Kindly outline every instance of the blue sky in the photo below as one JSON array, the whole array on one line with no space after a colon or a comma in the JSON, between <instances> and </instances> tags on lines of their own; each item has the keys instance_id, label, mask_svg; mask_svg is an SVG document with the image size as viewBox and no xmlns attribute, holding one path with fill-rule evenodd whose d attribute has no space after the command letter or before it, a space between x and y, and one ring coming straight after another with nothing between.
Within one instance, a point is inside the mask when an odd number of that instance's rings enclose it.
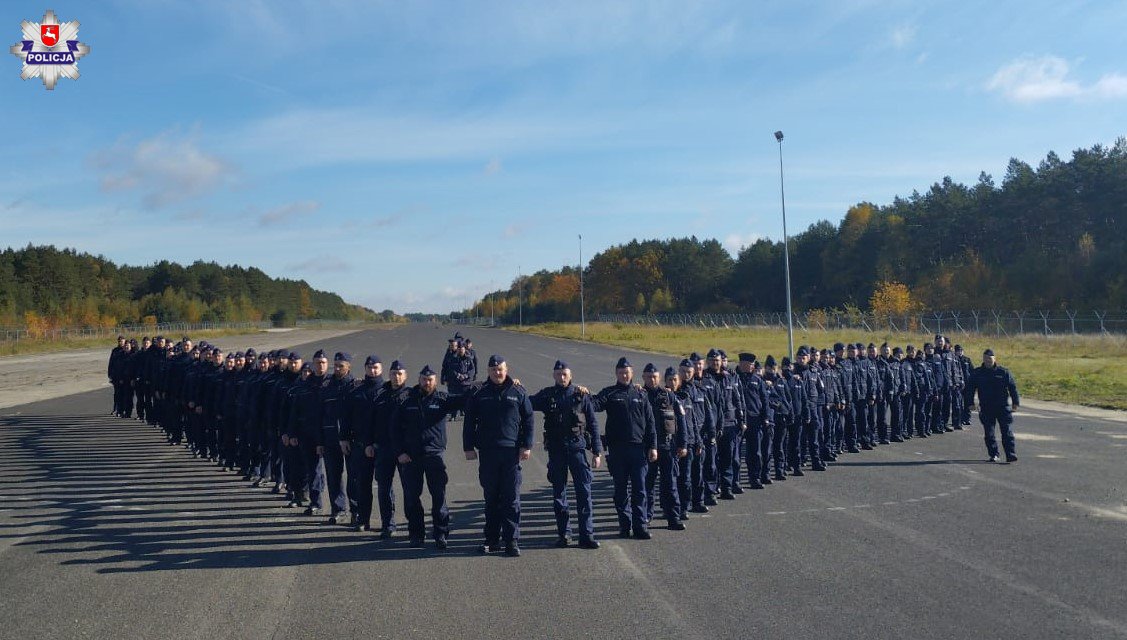
<instances>
[{"instance_id":1,"label":"blue sky","mask_svg":"<svg viewBox=\"0 0 1127 640\"><path fill-rule=\"evenodd\" d=\"M577 263L577 234L583 233L585 257L634 237L715 236L732 250L758 237L781 238L776 129L785 131L788 224L793 233L822 218L837 222L851 204L865 200L883 204L948 176L971 183L985 170L999 181L1011 156L1036 164L1051 149L1062 155L1127 134L1127 63L1122 34L1127 4L1118 2L647 2L315 2L110 0L50 3L61 21L80 20L79 39L91 46L77 81L63 79L54 91L19 77L20 61L9 53L0 64L0 115L8 125L0 147L0 246L48 243L103 254L118 263L207 260L258 266L272 275L299 278L379 310L448 312L525 272ZM10 45L20 39L21 20L41 21L44 4L6 0L0 13Z\"/></svg>"}]
</instances>

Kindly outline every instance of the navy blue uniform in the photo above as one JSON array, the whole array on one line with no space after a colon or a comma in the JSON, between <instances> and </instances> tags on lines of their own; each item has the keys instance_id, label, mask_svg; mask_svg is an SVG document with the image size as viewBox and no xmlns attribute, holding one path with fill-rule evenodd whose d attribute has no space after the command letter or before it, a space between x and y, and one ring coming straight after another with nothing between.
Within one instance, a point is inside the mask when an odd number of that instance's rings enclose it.
<instances>
[{"instance_id":1,"label":"navy blue uniform","mask_svg":"<svg viewBox=\"0 0 1127 640\"><path fill-rule=\"evenodd\" d=\"M621 535L628 536L632 530L636 534L648 534L645 518L646 491L645 482L648 469L648 453L656 446L656 434L653 414L646 394L631 384L616 384L601 390L592 400L595 410L607 412L605 434L608 451L608 468L614 481L614 499Z\"/></svg>"},{"instance_id":2,"label":"navy blue uniform","mask_svg":"<svg viewBox=\"0 0 1127 640\"><path fill-rule=\"evenodd\" d=\"M680 516L683 521L689 512L695 507L697 511L702 511L703 488L702 459L704 436L711 421L711 410L703 391L695 380L688 380L681 385L676 394L678 399L685 410L687 423L686 456L679 459L678 494L681 503Z\"/></svg>"},{"instance_id":3,"label":"navy blue uniform","mask_svg":"<svg viewBox=\"0 0 1127 640\"><path fill-rule=\"evenodd\" d=\"M485 517L484 533L486 544L492 546L501 541L509 546L520 538L520 489L522 482L520 450L530 450L533 444L534 415L528 393L523 386L514 384L511 377L507 377L500 385L488 379L478 390L468 393L465 408L465 423L463 431L463 450L467 452L477 449L479 456L479 479L483 490Z\"/></svg>"},{"instance_id":4,"label":"navy blue uniform","mask_svg":"<svg viewBox=\"0 0 1127 640\"><path fill-rule=\"evenodd\" d=\"M821 458L821 409L825 392L824 383L816 369L796 364L796 373L802 380L807 406L807 421L801 427L801 447L810 458L812 469L824 469Z\"/></svg>"},{"instance_id":5,"label":"navy blue uniform","mask_svg":"<svg viewBox=\"0 0 1127 640\"><path fill-rule=\"evenodd\" d=\"M673 392L663 387L646 388L646 392L654 417L656 436L657 460L648 464L646 482L647 499L646 504L646 523L652 521L655 502L655 486L660 493L660 505L667 523L674 528L678 528L681 518L681 505L678 490L678 481L680 470L678 463L678 452L687 448L689 430L686 411ZM660 475L660 487L656 484Z\"/></svg>"},{"instance_id":6,"label":"navy blue uniform","mask_svg":"<svg viewBox=\"0 0 1127 640\"><path fill-rule=\"evenodd\" d=\"M391 433L393 426L393 420L397 407L404 402L410 389L406 384L396 389L391 382L385 382L375 397L370 420L364 429L362 438L365 448L373 447L373 467L376 484L376 493L380 514L382 531L388 535L396 530L397 525L395 519L395 499L393 485L394 477L398 464L397 459L398 453L392 445Z\"/></svg>"},{"instance_id":7,"label":"navy blue uniform","mask_svg":"<svg viewBox=\"0 0 1127 640\"><path fill-rule=\"evenodd\" d=\"M739 445L742 432L746 425L742 395L735 375L721 368L718 373L707 369L704 374L705 379L711 379L716 389L717 422L719 430L717 450L717 465L720 497L728 497L732 493L738 491L738 469L740 454Z\"/></svg>"},{"instance_id":8,"label":"navy blue uniform","mask_svg":"<svg viewBox=\"0 0 1127 640\"><path fill-rule=\"evenodd\" d=\"M931 424L932 408L935 402L935 381L930 363L925 359L922 352L916 352L916 357L912 364L916 379L916 393L912 401L915 406L916 426L916 436L927 437L931 432Z\"/></svg>"},{"instance_id":9,"label":"navy blue uniform","mask_svg":"<svg viewBox=\"0 0 1127 640\"><path fill-rule=\"evenodd\" d=\"M748 464L748 479L751 487L761 487L764 479L768 479L768 472L773 436L774 414L769 402L767 386L763 378L754 372L738 373L741 380L747 426L747 430L744 438L746 450L745 456Z\"/></svg>"},{"instance_id":10,"label":"navy blue uniform","mask_svg":"<svg viewBox=\"0 0 1127 640\"><path fill-rule=\"evenodd\" d=\"M941 353L936 352L927 358L928 363L931 369L933 382L933 398L931 422L932 433L943 433L946 429L947 420L950 413L950 392L951 388L950 365L943 357Z\"/></svg>"},{"instance_id":11,"label":"navy blue uniform","mask_svg":"<svg viewBox=\"0 0 1127 640\"><path fill-rule=\"evenodd\" d=\"M291 419L293 426L290 430L291 444L294 438L300 451L301 469L295 469L295 476L300 476L302 490L308 492L310 510L319 510L322 506L321 495L325 487L325 475L321 463L321 455L317 453L317 448L323 446L321 429L324 415L324 404L323 399L328 392L329 377L313 374L295 388L293 400L293 412ZM346 505L342 503L334 505L334 509L341 509Z\"/></svg>"},{"instance_id":12,"label":"navy blue uniform","mask_svg":"<svg viewBox=\"0 0 1127 640\"><path fill-rule=\"evenodd\" d=\"M436 540L445 539L449 532L449 512L446 502L446 491L448 476L443 456L447 445L447 413L460 406L460 400L438 390L426 395L419 386L410 389L396 409L390 428L391 446L397 458L405 454L411 460L400 463L399 470L403 491L409 536L412 541L422 541L425 536L424 514L421 499L424 480L431 497L432 534Z\"/></svg>"},{"instance_id":13,"label":"navy blue uniform","mask_svg":"<svg viewBox=\"0 0 1127 640\"><path fill-rule=\"evenodd\" d=\"M341 442L349 442L348 461L348 481L347 490L349 507L353 515L353 524L366 527L370 525L373 502L372 484L374 473L374 459L365 455L364 433L372 421L372 414L375 408L375 400L385 383L382 376L366 376L343 399L340 436Z\"/></svg>"},{"instance_id":14,"label":"navy blue uniform","mask_svg":"<svg viewBox=\"0 0 1127 640\"><path fill-rule=\"evenodd\" d=\"M801 441L803 432L810 419L810 403L807 397L806 384L802 376L798 372L788 370L783 373L784 385L788 391L791 404L791 412L787 427L787 438L786 455L787 465L791 470L793 475L801 475Z\"/></svg>"},{"instance_id":15,"label":"navy blue uniform","mask_svg":"<svg viewBox=\"0 0 1127 640\"><path fill-rule=\"evenodd\" d=\"M702 448L700 456L700 481L694 485L694 504L702 504L708 506L716 505L715 496L718 492L717 445L720 432L720 420L717 397L719 392L716 383L710 376L700 376L693 381L702 392L707 406L709 419L702 429Z\"/></svg>"},{"instance_id":16,"label":"navy blue uniform","mask_svg":"<svg viewBox=\"0 0 1127 640\"><path fill-rule=\"evenodd\" d=\"M569 472L573 481L576 499L577 523L581 542L593 540L594 533L593 506L591 491L593 476L586 452L589 448L597 456L602 454L601 432L590 396L578 394L575 385L570 384L566 386L556 385L542 389L530 398L533 409L543 413L544 444L548 457L548 481L552 484L553 506L559 537L571 536L570 514L566 491Z\"/></svg>"},{"instance_id":17,"label":"navy blue uniform","mask_svg":"<svg viewBox=\"0 0 1127 640\"><path fill-rule=\"evenodd\" d=\"M337 515L348 510L348 502L344 480L344 475L347 469L345 456L340 443L348 441L342 435L341 426L342 418L346 410L345 399L358 384L351 374L335 375L328 378L321 397L322 405L322 419L320 444L324 447L323 460L327 485L332 503L332 514Z\"/></svg>"},{"instance_id":18,"label":"navy blue uniform","mask_svg":"<svg viewBox=\"0 0 1127 640\"><path fill-rule=\"evenodd\" d=\"M780 480L785 478L783 471L786 461L784 447L793 418L793 412L791 394L785 380L769 372L765 378L768 402L774 417L775 425L771 445L771 461L775 479Z\"/></svg>"},{"instance_id":19,"label":"navy blue uniform","mask_svg":"<svg viewBox=\"0 0 1127 640\"><path fill-rule=\"evenodd\" d=\"M1014 379L1006 368L996 365L992 367L982 366L973 370L967 386L967 396L973 401L976 391L979 399L979 417L984 429L984 439L988 453L992 458L998 456L998 446L995 436L995 423L999 426L1001 431L1003 448L1009 461L1016 460L1015 440L1012 429L1012 410L1021 404Z\"/></svg>"}]
</instances>

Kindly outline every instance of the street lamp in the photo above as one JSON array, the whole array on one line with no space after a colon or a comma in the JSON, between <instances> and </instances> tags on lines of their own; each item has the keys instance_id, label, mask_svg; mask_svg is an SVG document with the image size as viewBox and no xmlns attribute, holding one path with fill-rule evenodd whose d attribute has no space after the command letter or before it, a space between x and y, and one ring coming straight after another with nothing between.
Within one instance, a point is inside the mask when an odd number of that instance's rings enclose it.
<instances>
[{"instance_id":1,"label":"street lamp","mask_svg":"<svg viewBox=\"0 0 1127 640\"><path fill-rule=\"evenodd\" d=\"M523 327L523 284L521 270L520 266L518 264L518 326Z\"/></svg>"},{"instance_id":2,"label":"street lamp","mask_svg":"<svg viewBox=\"0 0 1127 640\"><path fill-rule=\"evenodd\" d=\"M584 277L582 245L582 235L578 234L579 244L579 265L580 287L581 317L581 338L585 338L585 314L584 291Z\"/></svg>"},{"instance_id":3,"label":"street lamp","mask_svg":"<svg viewBox=\"0 0 1127 640\"><path fill-rule=\"evenodd\" d=\"M793 362L794 356L793 319L789 257L789 241L786 224L784 183L782 145L784 135L782 131L776 131L774 134L779 146L780 186L784 241L784 261L788 334L788 346L789 356Z\"/></svg>"},{"instance_id":4,"label":"street lamp","mask_svg":"<svg viewBox=\"0 0 1127 640\"><path fill-rule=\"evenodd\" d=\"M494 305L495 292L492 291L494 287L492 280L490 286L491 291L490 296L491 312L490 327L495 327L495 303Z\"/></svg>"}]
</instances>

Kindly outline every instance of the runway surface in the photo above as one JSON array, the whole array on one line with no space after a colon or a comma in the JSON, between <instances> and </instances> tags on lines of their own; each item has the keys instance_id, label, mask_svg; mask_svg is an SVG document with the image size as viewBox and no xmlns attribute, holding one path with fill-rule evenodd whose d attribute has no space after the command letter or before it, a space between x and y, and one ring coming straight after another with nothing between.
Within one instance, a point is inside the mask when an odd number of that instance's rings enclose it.
<instances>
[{"instance_id":1,"label":"runway surface","mask_svg":"<svg viewBox=\"0 0 1127 640\"><path fill-rule=\"evenodd\" d=\"M1019 463L986 464L980 426L841 458L829 470L746 493L688 521L684 533L655 528L652 541L618 540L607 471L596 471L596 526L602 550L557 549L544 454L539 445L524 467L522 558L477 555L483 517L475 465L460 454L460 422L450 424L449 492L454 527L449 551L408 549L404 529L389 542L303 516L279 498L170 445L155 427L110 417L111 390L105 389L0 410L0 601L6 615L0 638L283 638L364 637L434 638L663 637L706 638L1104 638L1127 637L1127 424L1061 410L1024 410L1016 415ZM558 357L569 361L577 382L596 390L613 382L613 363L625 353L639 371L647 361L665 367L676 359L494 330L468 328L483 365L490 352L506 355L513 375L532 391L551 384L551 365ZM392 330L364 331L295 347L308 358L315 348L406 360L412 384L423 364L439 365L452 327L410 325Z\"/></svg>"}]
</instances>

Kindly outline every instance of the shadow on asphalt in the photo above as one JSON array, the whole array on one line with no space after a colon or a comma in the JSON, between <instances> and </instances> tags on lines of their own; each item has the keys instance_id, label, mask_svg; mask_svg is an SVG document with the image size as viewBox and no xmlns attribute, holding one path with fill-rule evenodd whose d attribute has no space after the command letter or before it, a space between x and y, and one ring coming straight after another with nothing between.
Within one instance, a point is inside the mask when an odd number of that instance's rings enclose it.
<instances>
[{"instance_id":1,"label":"shadow on asphalt","mask_svg":"<svg viewBox=\"0 0 1127 640\"><path fill-rule=\"evenodd\" d=\"M325 524L325 516L304 516L299 509L286 508L284 496L251 487L241 477L193 456L182 446L164 444L163 432L157 427L107 416L53 416L21 415L0 418L0 519L0 539L57 558L62 565L92 565L100 573L125 573L190 569L257 568L468 556L479 555L484 518L481 500L451 501L450 549L439 553L429 539L425 549L410 548L401 509L402 486L396 486L398 531L391 540L380 540L376 532L358 533L341 526ZM522 547L553 547L557 534L549 487L522 492ZM609 475L599 472L593 487L597 536L617 532ZM429 523L429 497L424 490L423 501ZM526 474L525 484L538 480Z\"/></svg>"}]
</instances>

